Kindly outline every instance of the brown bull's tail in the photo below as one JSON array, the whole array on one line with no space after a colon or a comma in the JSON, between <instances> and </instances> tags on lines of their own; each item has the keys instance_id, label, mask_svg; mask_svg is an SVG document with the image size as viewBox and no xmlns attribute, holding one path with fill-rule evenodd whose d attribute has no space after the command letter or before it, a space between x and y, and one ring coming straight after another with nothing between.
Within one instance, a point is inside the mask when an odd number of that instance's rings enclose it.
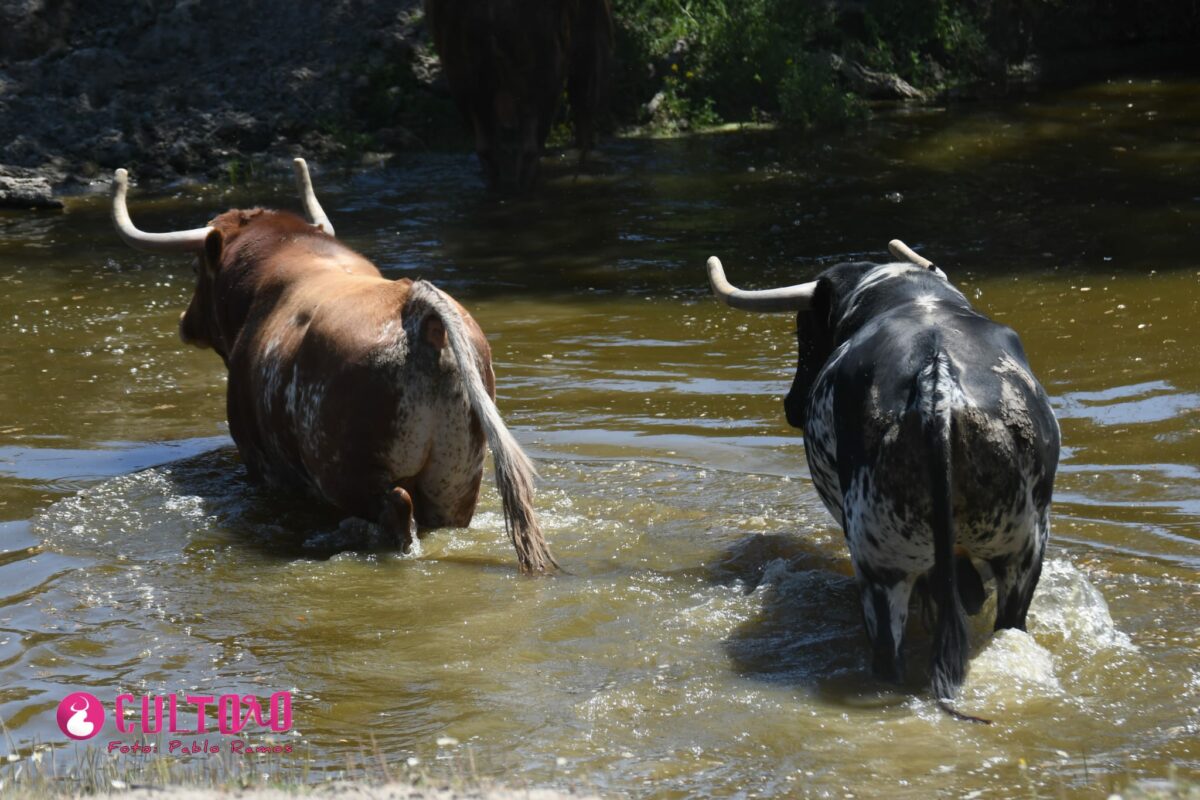
<instances>
[{"instance_id":1,"label":"brown bull's tail","mask_svg":"<svg viewBox=\"0 0 1200 800\"><path fill-rule=\"evenodd\" d=\"M497 488L501 498L506 528L516 551L523 572L544 572L558 566L546 543L533 506L535 467L507 428L483 381L475 348L467 332L463 319L448 296L427 281L418 281L413 284L409 302L424 303L440 317L446 332L448 346L457 365L470 406L480 422L493 455Z\"/></svg>"},{"instance_id":2,"label":"brown bull's tail","mask_svg":"<svg viewBox=\"0 0 1200 800\"><path fill-rule=\"evenodd\" d=\"M937 605L932 664L932 688L939 706L955 718L987 724L991 721L961 713L950 706L965 678L968 660L968 643L966 615L958 590L953 503L952 439L954 423L950 396L956 385L950 362L939 341L935 341L928 367L922 374L924 425L930 448L929 464L932 507L931 523L934 543L934 565L932 570L931 593Z\"/></svg>"}]
</instances>

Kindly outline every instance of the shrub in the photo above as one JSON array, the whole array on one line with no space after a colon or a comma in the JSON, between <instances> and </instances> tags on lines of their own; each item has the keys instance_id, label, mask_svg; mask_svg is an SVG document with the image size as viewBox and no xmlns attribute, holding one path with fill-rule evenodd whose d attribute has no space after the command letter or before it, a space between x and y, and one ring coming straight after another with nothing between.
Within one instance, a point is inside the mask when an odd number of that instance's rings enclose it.
<instances>
[{"instance_id":1,"label":"shrub","mask_svg":"<svg viewBox=\"0 0 1200 800\"><path fill-rule=\"evenodd\" d=\"M744 120L766 115L805 125L843 124L866 115L864 103L839 88L835 74L796 54L833 52L879 70L894 72L919 86L978 77L994 58L982 26L993 5L985 0L965 4L951 0L873 0L869 4L829 2L825 0L614 0L619 72L617 79L618 119L645 118L644 109L651 97L660 96L651 123L672 128L724 119Z\"/></svg>"},{"instance_id":2,"label":"shrub","mask_svg":"<svg viewBox=\"0 0 1200 800\"><path fill-rule=\"evenodd\" d=\"M783 119L786 123L808 127L840 127L866 117L866 108L862 100L852 93L841 90L830 66L812 59L803 57L791 64L779 84L779 107Z\"/></svg>"}]
</instances>

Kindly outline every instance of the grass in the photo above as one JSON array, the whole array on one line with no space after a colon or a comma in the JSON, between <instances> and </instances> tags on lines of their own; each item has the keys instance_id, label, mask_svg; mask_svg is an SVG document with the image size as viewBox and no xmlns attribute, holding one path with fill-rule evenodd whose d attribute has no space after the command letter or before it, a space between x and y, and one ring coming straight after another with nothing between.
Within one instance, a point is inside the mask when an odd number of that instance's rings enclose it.
<instances>
[{"instance_id":1,"label":"grass","mask_svg":"<svg viewBox=\"0 0 1200 800\"><path fill-rule=\"evenodd\" d=\"M432 772L415 757L397 764L389 760L374 742L347 756L341 767L313 771L311 751L303 747L290 754L272 753L250 756L232 754L222 739L222 750L219 754L186 756L164 754L165 744L161 741L145 743L158 745L158 752L150 755L121 754L90 746L70 754L74 758L64 758L60 748L38 743L0 763L0 797L22 800L50 800L78 795L105 795L130 789L156 789L177 788L218 792L271 789L302 795L329 784L349 783L371 786L396 785L477 793L484 784L476 772L471 751L444 762L439 758L438 769ZM282 743L284 739L265 737L260 743Z\"/></svg>"},{"instance_id":2,"label":"grass","mask_svg":"<svg viewBox=\"0 0 1200 800\"><path fill-rule=\"evenodd\" d=\"M234 755L226 748L218 755L187 757L162 755L162 743L158 741L160 755L111 755L92 746L74 753L74 759L63 759L59 749L46 744L34 745L0 763L0 795L7 800L52 800L83 795L109 795L133 789L183 789L221 794L266 789L302 796L347 783L360 787L401 787L429 793L443 792L472 797L486 796L496 789L478 775L470 748L448 760L438 759L437 770L431 771L415 757L399 763L389 760L375 742L347 756L340 768L313 772L309 750L249 757ZM1072 787L1072 794L1095 790L1096 796L1109 797L1115 790L1120 800L1200 800L1200 783L1177 775L1173 768L1165 779L1135 780L1131 775L1096 774L1085 787ZM1020 785L1010 787L1013 797L1031 798L1063 796L1063 788L1040 795L1034 770L1022 764Z\"/></svg>"},{"instance_id":3,"label":"grass","mask_svg":"<svg viewBox=\"0 0 1200 800\"><path fill-rule=\"evenodd\" d=\"M219 737L220 753L190 756L168 755L164 737L142 740L136 744L156 746L156 752L147 755L112 753L92 745L70 750L39 742L19 748L1 718L0 733L8 745L9 755L0 758L0 796L8 800L58 800L69 797L109 795L130 790L188 790L215 794L267 790L302 796L328 789L336 792L349 783L355 787L390 787L379 800L412 790L414 797L444 794L474 798L489 797L504 790L479 775L471 746L457 748L458 741L440 737L434 770L414 756L398 762L385 754L375 739L346 754L342 765L314 770L312 750L286 736L264 736L252 743L271 745L294 744L292 753L266 753L249 756L231 753L227 738ZM1180 776L1173 764L1163 779L1136 778L1129 773L1093 772L1082 785L1071 786L1071 796L1085 794L1127 800L1200 800L1200 785L1193 776ZM1063 783L1038 775L1039 768L1019 761L1019 783L1008 787L1010 796L1033 799L1066 796ZM584 792L592 788L584 777Z\"/></svg>"}]
</instances>

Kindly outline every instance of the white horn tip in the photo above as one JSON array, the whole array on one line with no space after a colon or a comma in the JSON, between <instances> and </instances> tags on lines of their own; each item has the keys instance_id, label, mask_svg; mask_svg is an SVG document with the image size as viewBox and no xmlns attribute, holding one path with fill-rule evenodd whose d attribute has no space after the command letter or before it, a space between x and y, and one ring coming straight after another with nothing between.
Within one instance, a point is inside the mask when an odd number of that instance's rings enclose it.
<instances>
[{"instance_id":1,"label":"white horn tip","mask_svg":"<svg viewBox=\"0 0 1200 800\"><path fill-rule=\"evenodd\" d=\"M722 264L719 258L715 256L710 256L706 263L710 286L714 296L726 305L730 304L730 295L737 290L728 281L725 275Z\"/></svg>"},{"instance_id":2,"label":"white horn tip","mask_svg":"<svg viewBox=\"0 0 1200 800\"><path fill-rule=\"evenodd\" d=\"M711 256L707 259L706 266L710 282L713 286L714 291L724 288L732 290L732 287L725 287L726 281L723 266L719 258L715 256Z\"/></svg>"},{"instance_id":3,"label":"white horn tip","mask_svg":"<svg viewBox=\"0 0 1200 800\"><path fill-rule=\"evenodd\" d=\"M311 190L311 180L308 168L305 159L297 157L293 159L293 168L295 179L300 190L303 196L306 189Z\"/></svg>"}]
</instances>

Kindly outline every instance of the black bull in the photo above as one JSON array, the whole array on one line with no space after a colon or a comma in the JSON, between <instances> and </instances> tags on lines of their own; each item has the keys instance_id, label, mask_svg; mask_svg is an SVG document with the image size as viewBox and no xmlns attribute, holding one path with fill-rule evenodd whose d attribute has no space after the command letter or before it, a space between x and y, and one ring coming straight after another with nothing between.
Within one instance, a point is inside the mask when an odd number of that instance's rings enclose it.
<instances>
[{"instance_id":1,"label":"black bull","mask_svg":"<svg viewBox=\"0 0 1200 800\"><path fill-rule=\"evenodd\" d=\"M932 665L932 685L938 700L954 697L964 678L967 659L966 613L977 613L983 601L983 585L975 564L994 576L998 595L995 627L1024 629L1050 529L1049 512L1061 434L1046 394L1032 373L1019 339L1011 329L981 316L936 267L895 241L893 252L916 263L878 264L863 262L837 264L806 285L762 292L743 292L727 284L719 261L710 258L709 270L715 292L731 305L759 310L797 309L798 369L785 403L788 423L804 430L807 461L818 493L846 535L860 592L863 616L877 676L898 682L904 674L903 643L910 593L922 581L937 607Z\"/></svg>"},{"instance_id":2,"label":"black bull","mask_svg":"<svg viewBox=\"0 0 1200 800\"><path fill-rule=\"evenodd\" d=\"M537 178L540 156L562 100L565 87L577 144L585 153L593 144L596 116L602 103L611 61L612 27L610 0L424 0L428 24L450 88L466 122L474 132L477 153L490 186L512 192L528 191Z\"/></svg>"}]
</instances>

